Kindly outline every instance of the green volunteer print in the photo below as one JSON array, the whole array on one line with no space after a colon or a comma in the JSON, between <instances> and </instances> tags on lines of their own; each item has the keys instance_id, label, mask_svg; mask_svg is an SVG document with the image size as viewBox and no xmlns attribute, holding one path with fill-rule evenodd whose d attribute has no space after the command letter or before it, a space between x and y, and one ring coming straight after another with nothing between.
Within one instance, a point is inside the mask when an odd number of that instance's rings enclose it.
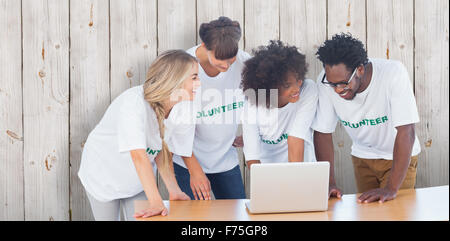
<instances>
[{"instance_id":1,"label":"green volunteer print","mask_svg":"<svg viewBox=\"0 0 450 241\"><path fill-rule=\"evenodd\" d=\"M387 116L382 116L384 117L380 117L373 119L364 119L359 122L355 123L351 123L347 121L340 120L343 126L345 127L354 128L354 129L359 128L365 126L375 126L384 123L389 120L388 119Z\"/></svg>"},{"instance_id":2,"label":"green volunteer print","mask_svg":"<svg viewBox=\"0 0 450 241\"><path fill-rule=\"evenodd\" d=\"M150 155L154 155L158 154L161 150L155 150L148 148L147 147L146 152Z\"/></svg>"},{"instance_id":3,"label":"green volunteer print","mask_svg":"<svg viewBox=\"0 0 450 241\"><path fill-rule=\"evenodd\" d=\"M222 113L235 110L235 109L242 108L244 105L244 101L239 101L241 102L235 102L231 104L220 106L216 107L206 111L205 110L199 111L196 118L201 118L208 117Z\"/></svg>"},{"instance_id":4,"label":"green volunteer print","mask_svg":"<svg viewBox=\"0 0 450 241\"><path fill-rule=\"evenodd\" d=\"M267 144L278 144L282 142L282 141L287 139L288 138L288 134L286 133L285 133L281 135L278 139L274 141L275 140L266 140L261 138L261 141Z\"/></svg>"}]
</instances>

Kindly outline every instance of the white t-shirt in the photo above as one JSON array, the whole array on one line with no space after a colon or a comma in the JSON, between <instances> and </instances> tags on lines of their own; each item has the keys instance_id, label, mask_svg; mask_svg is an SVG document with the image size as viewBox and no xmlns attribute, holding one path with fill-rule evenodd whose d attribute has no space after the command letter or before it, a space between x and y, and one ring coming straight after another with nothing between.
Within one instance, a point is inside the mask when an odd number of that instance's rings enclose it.
<instances>
[{"instance_id":1,"label":"white t-shirt","mask_svg":"<svg viewBox=\"0 0 450 241\"><path fill-rule=\"evenodd\" d=\"M263 163L288 162L288 148L287 137L291 136L303 139L305 144L304 149L304 162L316 161L314 150L313 137L311 126L315 116L318 97L318 93L316 84L313 80L305 79L298 102L290 103L281 108L273 108L257 107L247 102L243 114L243 127L244 153L246 161L255 160L259 160Z\"/></svg>"},{"instance_id":2,"label":"white t-shirt","mask_svg":"<svg viewBox=\"0 0 450 241\"><path fill-rule=\"evenodd\" d=\"M144 99L143 84L127 90L117 97L108 108L102 119L89 135L83 150L80 169L78 175L85 189L96 199L103 202L130 197L142 192L143 188L131 157L130 150L145 149L152 164L154 173L156 173L156 167L154 159L161 149L162 144L160 136L159 127L155 112ZM168 118L164 120L165 128L164 138L170 151L179 155L192 156L192 138L195 128L193 117L193 112L190 108L190 101L184 101L175 105L171 111ZM191 124L187 121L191 117Z\"/></svg>"},{"instance_id":3,"label":"white t-shirt","mask_svg":"<svg viewBox=\"0 0 450 241\"><path fill-rule=\"evenodd\" d=\"M362 92L357 94L354 99L349 101L342 98L335 92L333 88L321 83L324 71L318 77L319 100L316 117L313 123L312 128L317 131L324 133L330 133L334 132L337 122L341 122L347 132L353 141L352 150L351 154L356 157L370 159L383 159L392 160L394 144L397 132L396 127L419 122L419 117L413 92L407 70L401 62L393 60L377 59L369 59L373 67L372 78L367 88ZM414 156L420 153L420 147L417 136L412 151L412 155Z\"/></svg>"},{"instance_id":4,"label":"white t-shirt","mask_svg":"<svg viewBox=\"0 0 450 241\"><path fill-rule=\"evenodd\" d=\"M218 173L230 170L239 164L238 156L236 150L232 145L236 136L237 129L240 122L240 116L243 109L245 97L240 86L242 78L241 73L244 66L244 62L252 56L247 53L239 49L235 61L226 72L221 72L217 76L213 77L208 76L199 63L199 77L201 84L194 99L195 110L197 108L195 134L193 149L193 153L197 158L205 173ZM173 157L174 162L186 168L184 161L178 156ZM196 58L195 53L200 44L186 51Z\"/></svg>"}]
</instances>

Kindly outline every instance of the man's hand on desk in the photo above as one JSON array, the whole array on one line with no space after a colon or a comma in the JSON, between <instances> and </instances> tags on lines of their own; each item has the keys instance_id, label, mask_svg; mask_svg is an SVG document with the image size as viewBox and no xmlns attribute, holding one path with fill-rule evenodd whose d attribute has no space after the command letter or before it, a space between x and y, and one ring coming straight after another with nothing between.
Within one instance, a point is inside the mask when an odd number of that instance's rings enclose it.
<instances>
[{"instance_id":1,"label":"man's hand on desk","mask_svg":"<svg viewBox=\"0 0 450 241\"><path fill-rule=\"evenodd\" d=\"M379 188L377 189L373 189L363 193L358 199L359 204L360 203L368 203L372 202L379 201L379 203L382 203L386 201L392 200L396 197L397 191L391 189L385 188Z\"/></svg>"}]
</instances>

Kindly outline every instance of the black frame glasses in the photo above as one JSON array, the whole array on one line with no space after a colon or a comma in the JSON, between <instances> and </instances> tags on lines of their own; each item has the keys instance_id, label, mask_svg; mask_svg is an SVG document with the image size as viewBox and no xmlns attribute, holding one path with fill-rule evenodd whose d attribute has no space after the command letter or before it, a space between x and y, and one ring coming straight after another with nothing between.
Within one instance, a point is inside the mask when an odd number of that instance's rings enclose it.
<instances>
[{"instance_id":1,"label":"black frame glasses","mask_svg":"<svg viewBox=\"0 0 450 241\"><path fill-rule=\"evenodd\" d=\"M333 83L326 81L325 82L326 74L325 72L324 74L321 83L325 84L333 88L337 88L337 87L341 88L345 88L349 85L356 73L357 67L356 67L353 72L348 81L345 82Z\"/></svg>"}]
</instances>

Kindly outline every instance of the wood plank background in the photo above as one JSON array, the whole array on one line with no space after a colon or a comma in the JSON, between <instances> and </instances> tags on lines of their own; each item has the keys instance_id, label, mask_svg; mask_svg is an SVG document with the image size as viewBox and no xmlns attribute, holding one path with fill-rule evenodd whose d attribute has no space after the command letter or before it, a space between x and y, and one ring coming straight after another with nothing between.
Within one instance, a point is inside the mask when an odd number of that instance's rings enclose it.
<instances>
[{"instance_id":1,"label":"wood plank background","mask_svg":"<svg viewBox=\"0 0 450 241\"><path fill-rule=\"evenodd\" d=\"M157 54L168 49L187 49L201 42L198 33L200 24L224 15L240 22L244 34L239 46L248 52L272 39L278 39L297 46L306 55L310 67L307 77L315 80L322 67L314 54L320 44L335 33L349 32L365 43L370 57L397 59L403 62L407 68L414 86L421 122L415 126L422 148L418 163L417 187L448 185L449 179L449 107L449 4L447 0L131 0L0 0L0 220L93 220L90 207L77 175L84 143L88 135L101 118L111 101L126 89L144 82L146 70ZM351 141L341 126L334 135L337 183L347 194L356 192L350 155ZM242 164L241 168L248 195L249 175ZM163 197L167 199L167 191L159 178L158 182ZM238 151L243 162L242 149Z\"/></svg>"}]
</instances>

